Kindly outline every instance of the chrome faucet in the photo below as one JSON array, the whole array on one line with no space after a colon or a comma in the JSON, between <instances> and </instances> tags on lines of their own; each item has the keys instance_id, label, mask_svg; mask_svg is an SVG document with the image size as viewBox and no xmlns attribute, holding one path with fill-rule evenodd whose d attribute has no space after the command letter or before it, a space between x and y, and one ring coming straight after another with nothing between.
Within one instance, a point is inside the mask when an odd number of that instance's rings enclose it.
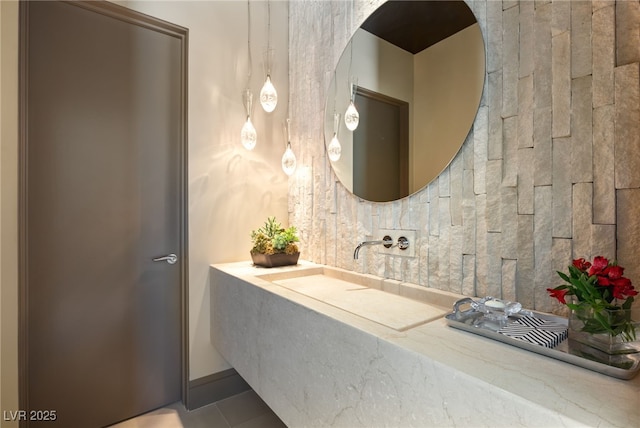
<instances>
[{"instance_id":1,"label":"chrome faucet","mask_svg":"<svg viewBox=\"0 0 640 428\"><path fill-rule=\"evenodd\" d=\"M365 246L380 245L386 246L384 247L386 248L390 248L393 244L393 240L390 236L386 236L382 239L384 240L368 241L364 241L359 243L355 249L354 254L354 260L357 260L360 249Z\"/></svg>"}]
</instances>

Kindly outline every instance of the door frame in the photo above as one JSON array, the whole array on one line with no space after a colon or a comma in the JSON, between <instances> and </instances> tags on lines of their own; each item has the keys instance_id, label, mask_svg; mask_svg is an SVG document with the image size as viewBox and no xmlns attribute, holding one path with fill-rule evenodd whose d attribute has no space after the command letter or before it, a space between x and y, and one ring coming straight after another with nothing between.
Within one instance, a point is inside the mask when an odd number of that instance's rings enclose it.
<instances>
[{"instance_id":1,"label":"door frame","mask_svg":"<svg viewBox=\"0 0 640 428\"><path fill-rule=\"evenodd\" d=\"M180 270L181 368L181 399L183 403L188 402L189 357L188 352L188 259L188 153L187 148L188 80L188 29L141 13L107 1L83 1L63 1L63 2L154 31L177 38L181 43L180 110L180 150L179 197L180 201L179 216L180 237L178 250L181 255L177 266ZM18 321L19 407L24 410L30 409L28 401L28 361L29 353L27 336L28 332L28 300L29 292L27 247L29 232L26 221L28 214L28 119L27 98L29 90L28 85L28 32L28 2L21 1L19 7L19 124L18 207L18 292L19 296ZM29 421L23 421L27 426Z\"/></svg>"}]
</instances>

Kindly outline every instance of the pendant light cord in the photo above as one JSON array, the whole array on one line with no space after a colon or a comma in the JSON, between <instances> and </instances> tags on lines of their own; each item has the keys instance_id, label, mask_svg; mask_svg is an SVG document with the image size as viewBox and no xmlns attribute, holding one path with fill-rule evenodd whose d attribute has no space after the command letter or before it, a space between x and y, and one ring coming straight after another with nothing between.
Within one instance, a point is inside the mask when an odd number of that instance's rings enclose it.
<instances>
[{"instance_id":1,"label":"pendant light cord","mask_svg":"<svg viewBox=\"0 0 640 428\"><path fill-rule=\"evenodd\" d=\"M247 89L249 89L252 72L252 66L251 43L251 15L250 0L247 1L248 19L248 41L247 45L248 47L248 63L247 84Z\"/></svg>"},{"instance_id":2,"label":"pendant light cord","mask_svg":"<svg viewBox=\"0 0 640 428\"><path fill-rule=\"evenodd\" d=\"M270 67L271 65L271 61L270 54L271 56L270 49L271 27L271 11L270 0L267 0L267 5L268 9L267 12L268 16L267 35L267 75L271 75L271 71Z\"/></svg>"}]
</instances>

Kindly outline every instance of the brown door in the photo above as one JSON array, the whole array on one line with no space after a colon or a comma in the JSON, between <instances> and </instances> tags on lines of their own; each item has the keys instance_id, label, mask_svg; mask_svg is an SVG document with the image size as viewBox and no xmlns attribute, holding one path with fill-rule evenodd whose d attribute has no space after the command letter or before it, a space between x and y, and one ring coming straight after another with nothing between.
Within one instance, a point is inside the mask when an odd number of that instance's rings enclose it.
<instances>
[{"instance_id":1,"label":"brown door","mask_svg":"<svg viewBox=\"0 0 640 428\"><path fill-rule=\"evenodd\" d=\"M23 291L21 337L23 369L21 408L33 411L34 419L55 419L55 423L30 421L29 426L95 427L108 425L181 399L183 376L183 293L185 282L184 160L185 156L185 74L186 30L107 4L39 2L22 2L23 104L21 286ZM178 258L175 264L151 259L172 253Z\"/></svg>"},{"instance_id":2,"label":"brown door","mask_svg":"<svg viewBox=\"0 0 640 428\"><path fill-rule=\"evenodd\" d=\"M405 197L409 194L408 155L408 103L362 88L358 86L355 101L360 117L360 124L353 134L353 186L354 194L370 201L381 202L391 201Z\"/></svg>"}]
</instances>

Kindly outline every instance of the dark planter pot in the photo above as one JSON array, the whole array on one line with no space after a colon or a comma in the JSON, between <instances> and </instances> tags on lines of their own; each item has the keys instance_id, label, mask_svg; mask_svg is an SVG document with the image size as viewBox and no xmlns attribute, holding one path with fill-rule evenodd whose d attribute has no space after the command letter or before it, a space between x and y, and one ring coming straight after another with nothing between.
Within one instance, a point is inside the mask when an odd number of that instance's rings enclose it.
<instances>
[{"instance_id":1,"label":"dark planter pot","mask_svg":"<svg viewBox=\"0 0 640 428\"><path fill-rule=\"evenodd\" d=\"M296 265L298 261L300 253L298 252L293 254L278 253L274 254L251 254L252 260L255 265L261 266L269 268L274 267L292 265Z\"/></svg>"}]
</instances>

